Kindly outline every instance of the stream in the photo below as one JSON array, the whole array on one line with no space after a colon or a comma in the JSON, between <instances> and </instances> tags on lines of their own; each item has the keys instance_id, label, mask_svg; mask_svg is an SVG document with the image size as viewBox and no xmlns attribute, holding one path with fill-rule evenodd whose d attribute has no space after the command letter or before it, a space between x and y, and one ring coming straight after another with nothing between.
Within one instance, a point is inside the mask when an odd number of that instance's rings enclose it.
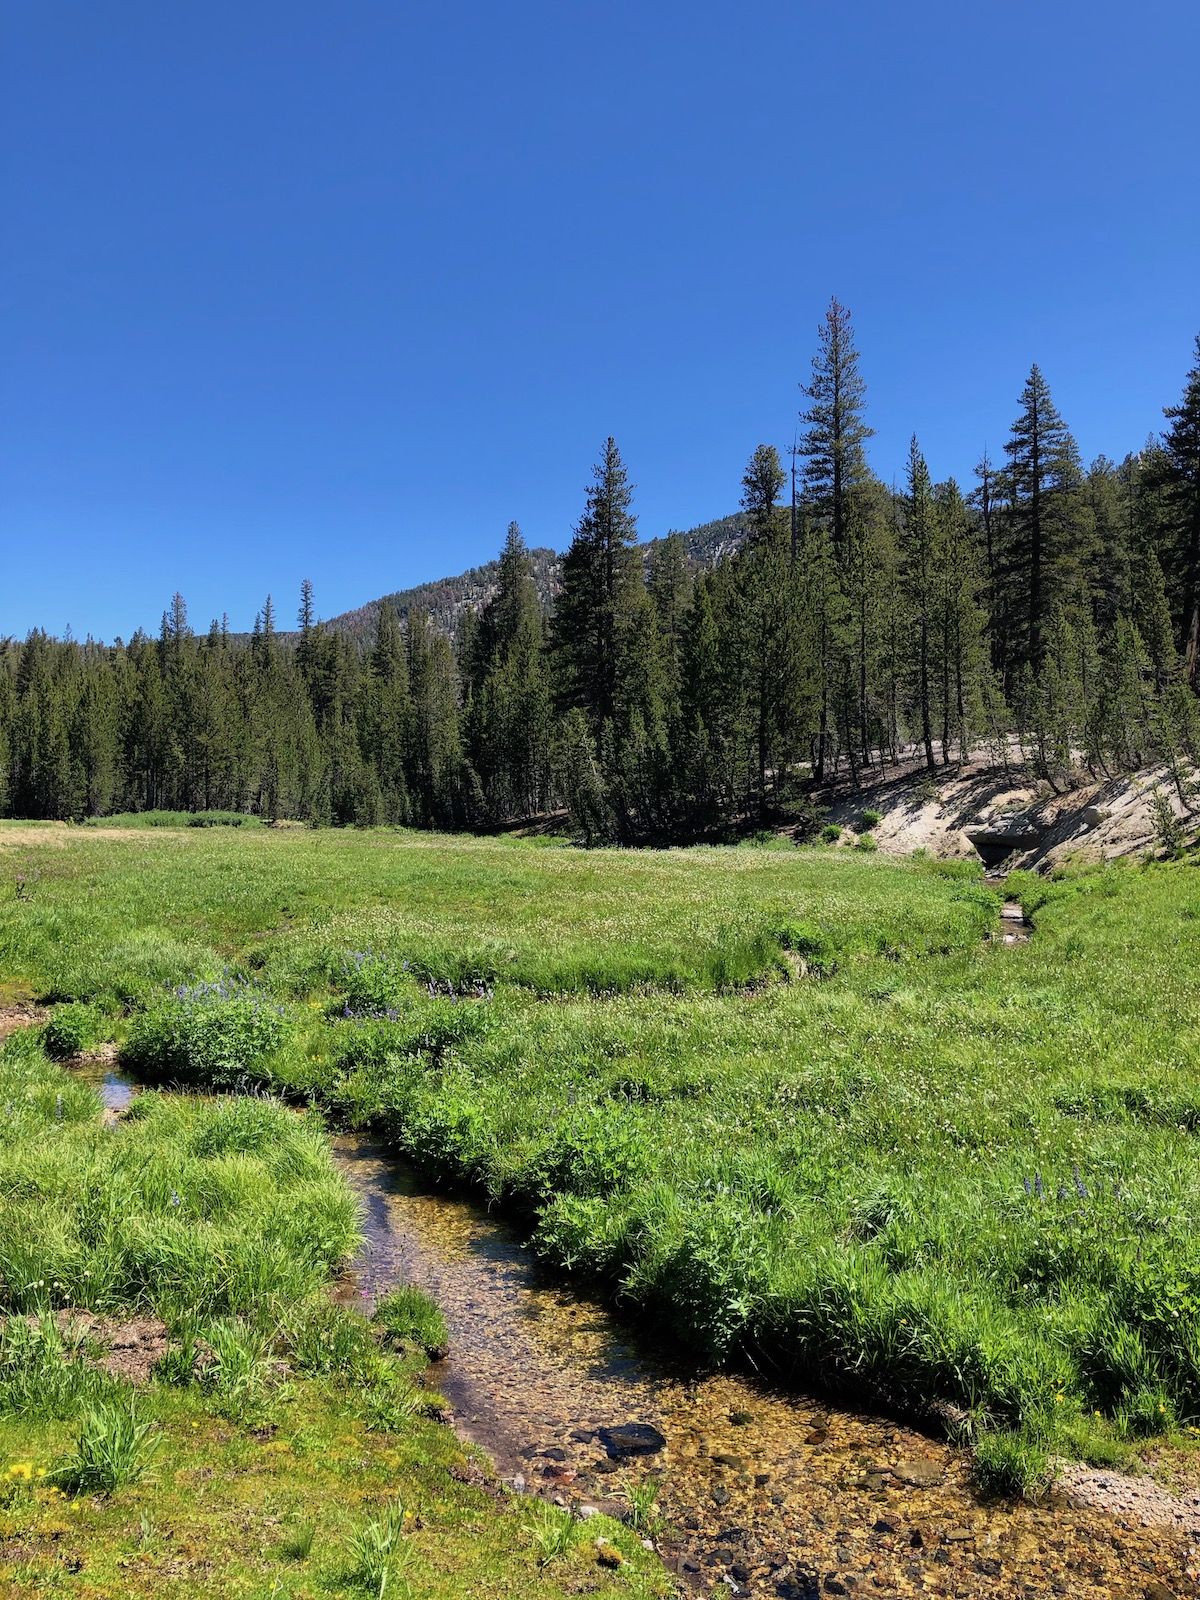
<instances>
[{"instance_id":1,"label":"stream","mask_svg":"<svg viewBox=\"0 0 1200 1600\"><path fill-rule=\"evenodd\" d=\"M1181 1600L1196 1593L1196 1549L1179 1531L1064 1505L980 1504L969 1487L967 1454L893 1419L770 1386L736 1374L677 1368L605 1308L544 1276L515 1228L467 1200L433 1191L407 1164L368 1139L345 1134L334 1137L335 1161L361 1202L364 1244L339 1285L339 1294L369 1310L377 1297L399 1283L414 1283L438 1299L451 1327L451 1354L430 1369L429 1382L449 1399L460 1436L485 1451L509 1486L579 1509L591 1505L622 1515L624 1487L652 1475L661 1485L655 1548L688 1587L701 1593L809 1600L825 1595L1066 1596L1098 1600ZM118 1117L136 1088L107 1064L90 1072L110 1119ZM633 1439L601 1431L638 1423ZM621 1445L640 1442L650 1453L630 1454Z\"/></svg>"}]
</instances>

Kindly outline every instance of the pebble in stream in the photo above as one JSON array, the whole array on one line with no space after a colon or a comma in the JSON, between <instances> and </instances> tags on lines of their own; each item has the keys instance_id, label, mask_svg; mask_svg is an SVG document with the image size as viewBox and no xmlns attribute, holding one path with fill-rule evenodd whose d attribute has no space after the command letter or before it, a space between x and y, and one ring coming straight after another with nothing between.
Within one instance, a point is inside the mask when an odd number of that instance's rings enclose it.
<instances>
[{"instance_id":1,"label":"pebble in stream","mask_svg":"<svg viewBox=\"0 0 1200 1600\"><path fill-rule=\"evenodd\" d=\"M813 1600L820 1595L1068 1598L1084 1600L1183 1600L1196 1594L1200 1558L1195 1540L1174 1531L1062 1506L982 1505L971 1495L963 1453L884 1418L840 1410L805 1396L778 1394L737 1376L678 1374L633 1349L605 1310L543 1280L512 1230L462 1201L423 1192L387 1154L349 1137L335 1141L339 1164L365 1205L367 1244L353 1271L353 1289L370 1301L398 1282L413 1282L437 1298L451 1325L451 1353L433 1378L454 1406L460 1432L489 1451L500 1472L529 1490L573 1504L607 1504L620 1511L619 1486L635 1477L660 1476L666 1529L658 1540L663 1555L691 1584L705 1592ZM665 1443L640 1455L604 1447L630 1422L660 1433Z\"/></svg>"}]
</instances>

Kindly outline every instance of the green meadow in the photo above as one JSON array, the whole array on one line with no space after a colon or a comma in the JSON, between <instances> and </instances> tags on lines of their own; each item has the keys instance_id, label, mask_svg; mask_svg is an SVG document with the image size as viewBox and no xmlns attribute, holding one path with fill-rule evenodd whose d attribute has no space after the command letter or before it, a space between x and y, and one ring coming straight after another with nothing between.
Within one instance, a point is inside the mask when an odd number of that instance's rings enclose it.
<instances>
[{"instance_id":1,"label":"green meadow","mask_svg":"<svg viewBox=\"0 0 1200 1600\"><path fill-rule=\"evenodd\" d=\"M56 1007L37 1056L115 1040L136 1076L166 1086L267 1088L341 1122L371 1128L437 1181L465 1186L521 1217L546 1262L659 1326L703 1361L751 1363L796 1385L820 1384L936 1419L971 1444L984 1487L1035 1489L1051 1454L1117 1461L1149 1438L1187 1435L1200 1413L1200 871L1186 860L1009 880L1036 928L1029 946L1007 947L995 937L1001 897L973 868L822 847L583 852L553 844L375 831L51 828L0 826L0 979ZM325 1256L305 1268L319 1277L351 1228L325 1180L309 1179L294 1201L327 1219ZM169 1119L186 1115L158 1098L120 1137L152 1136L164 1162L182 1138ZM254 1250L269 1253L284 1216L258 1217L250 1173L243 1203ZM46 1303L87 1303L87 1285L60 1275ZM44 1228L45 1278L71 1232L67 1222ZM0 1254L4 1298L25 1310L16 1269ZM254 1301L205 1313L255 1323ZM122 1295L140 1304L152 1291L118 1274ZM312 1285L287 1282L282 1299L304 1304Z\"/></svg>"}]
</instances>

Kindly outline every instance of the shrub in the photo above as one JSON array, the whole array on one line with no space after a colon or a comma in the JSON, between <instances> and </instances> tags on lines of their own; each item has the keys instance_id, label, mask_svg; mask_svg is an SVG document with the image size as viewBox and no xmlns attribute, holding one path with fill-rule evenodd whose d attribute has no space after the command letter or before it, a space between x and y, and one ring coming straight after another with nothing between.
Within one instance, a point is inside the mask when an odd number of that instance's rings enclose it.
<instances>
[{"instance_id":1,"label":"shrub","mask_svg":"<svg viewBox=\"0 0 1200 1600\"><path fill-rule=\"evenodd\" d=\"M139 1421L130 1405L123 1401L111 1401L95 1406L84 1418L73 1453L58 1464L51 1474L51 1482L67 1494L105 1494L139 1479L148 1468L159 1442L150 1423Z\"/></svg>"},{"instance_id":2,"label":"shrub","mask_svg":"<svg viewBox=\"0 0 1200 1600\"><path fill-rule=\"evenodd\" d=\"M872 833L867 832L860 835L856 841L854 848L859 851L866 852L872 852L878 849L877 841Z\"/></svg>"},{"instance_id":3,"label":"shrub","mask_svg":"<svg viewBox=\"0 0 1200 1600\"><path fill-rule=\"evenodd\" d=\"M611 1102L582 1109L571 1125L561 1127L553 1143L544 1150L540 1167L540 1190L545 1199L557 1194L610 1197L613 1192L633 1186L654 1168L653 1152L641 1121L632 1110L622 1110Z\"/></svg>"},{"instance_id":4,"label":"shrub","mask_svg":"<svg viewBox=\"0 0 1200 1600\"><path fill-rule=\"evenodd\" d=\"M432 1359L444 1358L449 1348L449 1329L442 1311L430 1297L414 1286L403 1286L386 1295L378 1302L372 1319L389 1343L416 1346Z\"/></svg>"},{"instance_id":5,"label":"shrub","mask_svg":"<svg viewBox=\"0 0 1200 1600\"><path fill-rule=\"evenodd\" d=\"M882 819L882 815L877 809L867 808L862 813L856 825L856 832L865 833L878 826Z\"/></svg>"},{"instance_id":6,"label":"shrub","mask_svg":"<svg viewBox=\"0 0 1200 1600\"><path fill-rule=\"evenodd\" d=\"M47 1053L54 1059L67 1059L80 1055L97 1043L101 1029L100 1017L94 1007L80 1002L58 1006L43 1032L43 1044Z\"/></svg>"},{"instance_id":7,"label":"shrub","mask_svg":"<svg viewBox=\"0 0 1200 1600\"><path fill-rule=\"evenodd\" d=\"M1181 822L1175 815L1171 801L1156 787L1150 798L1150 814L1156 840L1162 850L1173 857L1180 854L1184 840L1184 834Z\"/></svg>"},{"instance_id":8,"label":"shrub","mask_svg":"<svg viewBox=\"0 0 1200 1600\"><path fill-rule=\"evenodd\" d=\"M224 978L220 982L177 987L170 999L135 1018L121 1057L136 1070L149 1076L173 1076L220 1087L229 1087L260 1069L267 1058L281 1047L289 1031L285 1011L251 985Z\"/></svg>"},{"instance_id":9,"label":"shrub","mask_svg":"<svg viewBox=\"0 0 1200 1600\"><path fill-rule=\"evenodd\" d=\"M837 824L830 823L825 825L821 828L819 838L826 844L836 844L840 841L842 834L842 827Z\"/></svg>"}]
</instances>

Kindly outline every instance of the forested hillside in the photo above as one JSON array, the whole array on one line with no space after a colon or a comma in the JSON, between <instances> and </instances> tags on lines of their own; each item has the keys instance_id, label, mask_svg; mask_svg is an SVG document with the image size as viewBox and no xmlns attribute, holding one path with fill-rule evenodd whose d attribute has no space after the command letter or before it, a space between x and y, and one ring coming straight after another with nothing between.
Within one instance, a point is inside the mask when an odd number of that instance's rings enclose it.
<instances>
[{"instance_id":1,"label":"forested hillside","mask_svg":"<svg viewBox=\"0 0 1200 1600\"><path fill-rule=\"evenodd\" d=\"M62 818L153 808L224 809L327 823L405 822L430 827L488 826L564 806L587 841L690 838L789 813L810 783L840 778L855 787L914 743L932 773L983 747L1007 761L1015 737L1034 771L1056 783L1078 765L1106 774L1165 759L1181 774L1200 749L1200 338L1178 402L1165 406L1163 431L1120 459L1085 463L1038 367L1030 368L1003 456L951 477L912 440L904 485L891 489L869 471L866 388L848 312L830 303L803 399L792 484L774 446L759 446L742 476L740 516L642 546L625 467L614 439L606 441L567 553L528 552L514 524L495 566L397 595L323 625L306 582L295 633L282 633L269 599L246 640L217 623L197 635L177 594L157 636L109 645L53 639L40 631L0 645L0 810L9 815Z\"/></svg>"},{"instance_id":2,"label":"forested hillside","mask_svg":"<svg viewBox=\"0 0 1200 1600\"><path fill-rule=\"evenodd\" d=\"M497 559L455 576L443 578L397 591L329 619L326 626L361 640L374 639L381 608L390 606L405 625L410 613L425 613L434 628L455 638L467 611L483 609L498 592L502 562ZM737 550L744 536L744 517L737 513L699 526L681 535L690 569L701 570ZM547 547L533 547L525 553L540 605L548 612L554 605L561 577L562 555ZM639 543L644 565L649 568L663 539L654 539Z\"/></svg>"}]
</instances>

